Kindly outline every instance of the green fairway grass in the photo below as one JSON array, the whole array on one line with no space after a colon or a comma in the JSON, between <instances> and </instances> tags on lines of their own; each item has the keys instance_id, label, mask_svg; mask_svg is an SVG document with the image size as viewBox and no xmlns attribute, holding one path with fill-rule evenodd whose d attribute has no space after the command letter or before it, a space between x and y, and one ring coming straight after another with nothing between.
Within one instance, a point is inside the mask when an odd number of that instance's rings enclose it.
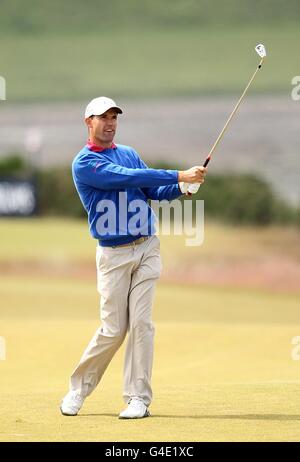
<instances>
[{"instance_id":1,"label":"green fairway grass","mask_svg":"<svg viewBox=\"0 0 300 462\"><path fill-rule=\"evenodd\" d=\"M56 218L45 218L15 219L4 218L0 219L0 236L1 240L0 255L0 262L41 262L47 264L63 264L67 262L90 261L94 262L97 241L90 236L86 219L81 220ZM187 247L186 242L187 236L183 235L176 236L159 234L163 259L167 265L177 259L190 261L199 259L210 260L218 258L236 260L245 258L252 259L264 256L292 257L299 261L300 255L300 235L297 227L290 227L272 226L266 227L223 225L210 221L205 221L203 245Z\"/></svg>"},{"instance_id":2,"label":"green fairway grass","mask_svg":"<svg viewBox=\"0 0 300 462\"><path fill-rule=\"evenodd\" d=\"M99 298L96 292L96 272L72 274L65 267L81 267L82 263L94 265L95 242L89 236L85 221L53 219L4 220L0 222L1 243L0 254L0 335L6 342L6 360L0 360L0 441L300 441L300 362L292 358L292 339L300 335L299 292L263 290L243 287L191 284L187 278L180 283L162 278L157 287L153 316L156 329L153 380L154 399L150 409L152 418L136 421L122 421L117 418L124 405L122 398L122 375L124 344L113 360L97 390L87 399L78 417L63 417L59 410L60 401L67 391L70 376L88 342L99 325ZM269 258L298 258L299 234L295 228L240 228L206 223L204 246L193 248L184 247L184 237L160 236L164 267L202 259L208 263L217 259L234 259L238 264L246 259Z\"/></svg>"},{"instance_id":3,"label":"green fairway grass","mask_svg":"<svg viewBox=\"0 0 300 462\"><path fill-rule=\"evenodd\" d=\"M292 338L300 333L300 314L295 298L279 298L273 294L252 294L252 304L248 293L194 289L158 284L154 314L156 329L155 356L153 376L154 400L151 408L152 418L134 422L119 421L117 417L124 404L122 400L122 374L123 346L113 360L100 385L87 400L78 417L68 418L61 416L59 410L60 400L67 390L69 377L87 343L99 324L95 286L90 282L46 281L40 278L24 278L3 278L1 289L1 307L6 307L1 323L0 335L6 339L6 361L0 361L0 394L1 398L0 441L299 441L300 399L300 362L291 360Z\"/></svg>"},{"instance_id":4,"label":"green fairway grass","mask_svg":"<svg viewBox=\"0 0 300 462\"><path fill-rule=\"evenodd\" d=\"M269 52L265 66L250 92L285 93L291 91L291 78L299 73L297 66L299 24L285 23L280 26L272 24L260 25L209 26L163 29L153 29L129 28L125 31L113 29L85 34L75 33L67 35L54 34L48 35L2 36L1 41L1 64L0 75L4 76L7 82L7 98L9 102L26 101L71 101L89 99L96 95L109 94L115 97L158 97L234 93L239 95L254 71L259 60L253 48L259 42L264 42Z\"/></svg>"},{"instance_id":5,"label":"green fairway grass","mask_svg":"<svg viewBox=\"0 0 300 462\"><path fill-rule=\"evenodd\" d=\"M275 293L264 291L229 288L219 288L179 285L167 283L159 283L159 303L154 312L156 319L165 322L174 322L187 321L237 324L242 322L253 323L278 324L293 323L297 324L300 320L299 301L299 294ZM81 281L76 278L57 277L55 278L23 276L6 276L2 274L0 283L1 303L1 320L25 318L54 319L61 318L66 319L99 318L99 304L95 281ZM180 311L180 307L188 307L186 314L184 308Z\"/></svg>"}]
</instances>

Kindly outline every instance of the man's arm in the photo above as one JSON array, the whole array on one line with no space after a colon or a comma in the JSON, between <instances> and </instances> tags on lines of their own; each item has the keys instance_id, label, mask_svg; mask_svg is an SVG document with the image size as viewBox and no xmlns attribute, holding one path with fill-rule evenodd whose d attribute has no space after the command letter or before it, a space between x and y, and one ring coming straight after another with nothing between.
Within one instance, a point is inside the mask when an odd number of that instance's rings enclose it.
<instances>
[{"instance_id":1,"label":"man's arm","mask_svg":"<svg viewBox=\"0 0 300 462\"><path fill-rule=\"evenodd\" d=\"M164 186L152 188L142 188L143 191L147 198L153 200L166 200L171 201L183 195L180 188L178 183L177 185Z\"/></svg>"},{"instance_id":2,"label":"man's arm","mask_svg":"<svg viewBox=\"0 0 300 462\"><path fill-rule=\"evenodd\" d=\"M166 185L174 185L178 188L178 170L170 170L143 168L129 168L114 164L104 160L97 160L92 156L88 155L76 160L73 164L72 168L74 177L83 183L96 188L106 190L137 188L149 188L158 187Z\"/></svg>"},{"instance_id":3,"label":"man's arm","mask_svg":"<svg viewBox=\"0 0 300 462\"><path fill-rule=\"evenodd\" d=\"M190 169L185 171L178 171L178 181L177 185L155 187L153 188L142 188L144 193L149 199L156 200L166 200L171 201L179 197L187 192L187 188L183 188L185 182L190 183L194 183L197 177L199 183L203 183L206 172L206 169L202 167L194 167ZM137 155L139 163L142 168L149 168L141 158L135 153Z\"/></svg>"}]
</instances>

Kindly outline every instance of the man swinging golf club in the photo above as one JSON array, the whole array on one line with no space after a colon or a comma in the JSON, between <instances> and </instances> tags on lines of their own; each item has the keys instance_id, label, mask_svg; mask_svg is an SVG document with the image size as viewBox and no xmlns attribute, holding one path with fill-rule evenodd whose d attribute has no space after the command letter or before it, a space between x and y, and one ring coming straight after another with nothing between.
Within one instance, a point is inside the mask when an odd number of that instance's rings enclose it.
<instances>
[{"instance_id":1,"label":"man swinging golf club","mask_svg":"<svg viewBox=\"0 0 300 462\"><path fill-rule=\"evenodd\" d=\"M155 284L161 273L159 240L155 233L153 212L147 203L148 199L172 201L187 191L189 184L203 184L206 173L206 167L196 166L185 171L154 169L148 168L133 148L113 143L117 127L117 117L124 112L114 101L106 97L99 97L92 100L85 109L85 120L89 133L89 139L87 144L74 159L72 166L73 179L80 198L87 213L91 234L98 242L96 255L98 290L101 295L100 313L102 322L83 354L70 379L70 390L62 401L60 409L63 415L73 416L77 415L86 397L90 395L100 381L108 365L128 333L128 340L125 357L123 397L128 406L120 413L119 418L128 419L149 417L148 408L152 400L151 377L152 370L154 329L151 318ZM135 214L137 203L141 210L136 221Z\"/></svg>"}]
</instances>

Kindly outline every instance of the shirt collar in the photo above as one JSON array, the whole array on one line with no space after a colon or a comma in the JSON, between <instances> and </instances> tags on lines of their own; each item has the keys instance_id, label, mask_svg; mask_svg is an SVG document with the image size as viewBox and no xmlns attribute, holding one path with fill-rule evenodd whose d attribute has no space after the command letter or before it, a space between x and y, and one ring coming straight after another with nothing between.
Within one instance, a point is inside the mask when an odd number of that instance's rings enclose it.
<instances>
[{"instance_id":1,"label":"shirt collar","mask_svg":"<svg viewBox=\"0 0 300 462\"><path fill-rule=\"evenodd\" d=\"M107 149L115 149L118 147L113 143L112 142L111 148L106 148L104 147L91 142L89 139L87 142L88 149L94 152L101 152Z\"/></svg>"}]
</instances>

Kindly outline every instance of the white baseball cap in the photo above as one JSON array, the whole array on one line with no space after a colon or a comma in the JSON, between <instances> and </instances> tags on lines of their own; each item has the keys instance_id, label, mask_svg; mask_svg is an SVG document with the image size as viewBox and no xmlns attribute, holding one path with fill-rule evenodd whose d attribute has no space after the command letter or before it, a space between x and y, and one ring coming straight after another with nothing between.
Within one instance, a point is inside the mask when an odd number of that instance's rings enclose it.
<instances>
[{"instance_id":1,"label":"white baseball cap","mask_svg":"<svg viewBox=\"0 0 300 462\"><path fill-rule=\"evenodd\" d=\"M116 104L112 99L102 96L100 97L94 98L94 99L90 101L86 108L85 113L85 119L86 119L93 115L101 115L107 111L112 108L116 109L117 113L121 114L123 113L122 109L118 106Z\"/></svg>"}]
</instances>

